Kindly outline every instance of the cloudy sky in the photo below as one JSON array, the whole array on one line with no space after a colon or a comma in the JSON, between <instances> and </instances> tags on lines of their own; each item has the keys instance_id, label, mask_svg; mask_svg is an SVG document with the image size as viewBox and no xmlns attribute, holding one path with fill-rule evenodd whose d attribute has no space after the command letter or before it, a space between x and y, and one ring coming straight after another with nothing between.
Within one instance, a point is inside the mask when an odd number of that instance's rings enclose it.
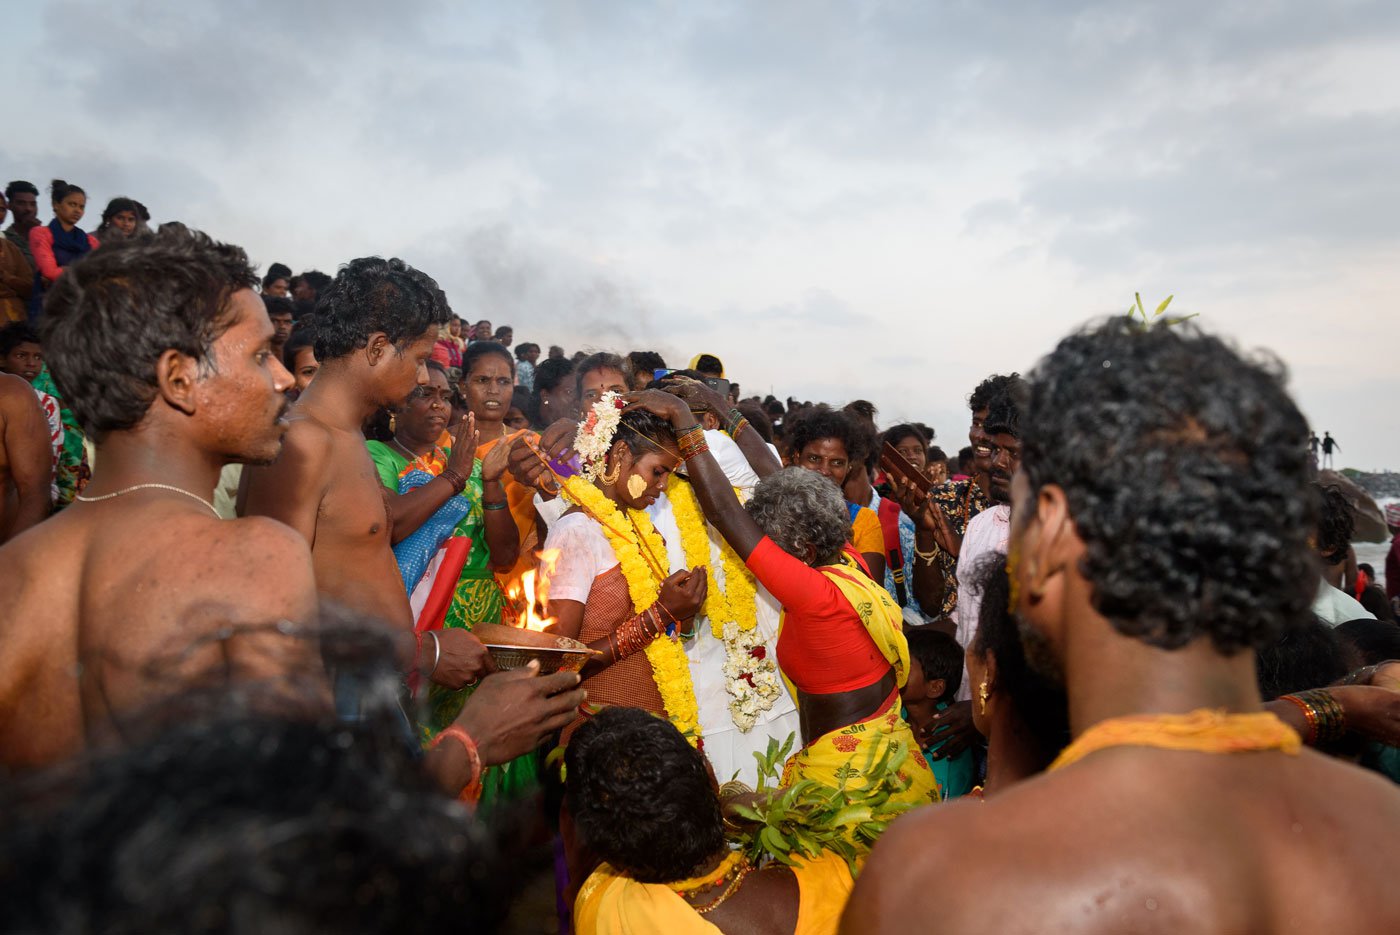
<instances>
[{"instance_id":1,"label":"cloudy sky","mask_svg":"<svg viewBox=\"0 0 1400 935\"><path fill-rule=\"evenodd\" d=\"M95 210L118 193L246 247L256 260L329 270L355 254L399 255L439 278L460 316L515 324L517 340L609 349L660 348L670 361L714 351L746 390L837 402L870 397L887 423L908 416L934 423L946 448L965 445L965 394L986 373L1027 368L1078 322L1126 308L1136 290L1151 304L1165 296L1246 347L1270 348L1290 365L1293 391L1315 426L1338 436L1346 465L1400 468L1400 271L1400 4L1389 0L1105 2L672 3L232 2L49 2L9 11L4 55L13 76L0 143L0 175L43 183L55 174L86 187Z\"/></svg>"}]
</instances>

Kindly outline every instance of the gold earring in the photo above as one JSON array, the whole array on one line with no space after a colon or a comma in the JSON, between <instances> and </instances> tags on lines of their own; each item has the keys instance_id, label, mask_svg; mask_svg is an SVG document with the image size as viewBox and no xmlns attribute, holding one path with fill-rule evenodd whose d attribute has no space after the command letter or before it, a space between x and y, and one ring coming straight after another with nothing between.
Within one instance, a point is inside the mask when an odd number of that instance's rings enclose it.
<instances>
[{"instance_id":1,"label":"gold earring","mask_svg":"<svg viewBox=\"0 0 1400 935\"><path fill-rule=\"evenodd\" d=\"M980 685L979 694L980 713L985 714L987 702L989 695L988 679L984 677Z\"/></svg>"},{"instance_id":2,"label":"gold earring","mask_svg":"<svg viewBox=\"0 0 1400 935\"><path fill-rule=\"evenodd\" d=\"M630 495L635 499L640 498L645 491L647 486L645 481L638 474L632 474L627 483L627 489Z\"/></svg>"},{"instance_id":3,"label":"gold earring","mask_svg":"<svg viewBox=\"0 0 1400 935\"><path fill-rule=\"evenodd\" d=\"M621 470L620 459L616 459L610 472L605 468L600 475L600 479L605 483L610 485L614 484L619 480Z\"/></svg>"},{"instance_id":4,"label":"gold earring","mask_svg":"<svg viewBox=\"0 0 1400 935\"><path fill-rule=\"evenodd\" d=\"M391 435L396 433L396 417L392 410L389 414L389 431Z\"/></svg>"}]
</instances>

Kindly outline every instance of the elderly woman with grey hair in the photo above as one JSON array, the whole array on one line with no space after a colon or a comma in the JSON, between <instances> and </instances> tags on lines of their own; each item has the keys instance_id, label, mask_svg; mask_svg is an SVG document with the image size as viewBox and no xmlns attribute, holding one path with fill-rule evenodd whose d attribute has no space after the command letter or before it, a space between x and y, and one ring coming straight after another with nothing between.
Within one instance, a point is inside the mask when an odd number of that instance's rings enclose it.
<instances>
[{"instance_id":1,"label":"elderly woman with grey hair","mask_svg":"<svg viewBox=\"0 0 1400 935\"><path fill-rule=\"evenodd\" d=\"M906 722L900 716L899 691L907 679L909 659L900 610L888 593L861 572L848 552L851 520L839 489L820 475L794 466L768 476L758 485L747 507L741 506L725 475L706 446L691 404L717 409L720 403L699 389L688 402L668 393L651 390L633 396L631 405L669 420L678 438L688 477L708 518L762 583L785 608L777 646L778 664L798 703L804 746L788 761L783 780L812 779L834 788L856 789L888 783L891 799L913 805L938 801L938 788ZM759 436L742 418L717 412L742 448ZM883 775L863 774L883 762L888 766ZM905 755L884 756L894 746Z\"/></svg>"}]
</instances>

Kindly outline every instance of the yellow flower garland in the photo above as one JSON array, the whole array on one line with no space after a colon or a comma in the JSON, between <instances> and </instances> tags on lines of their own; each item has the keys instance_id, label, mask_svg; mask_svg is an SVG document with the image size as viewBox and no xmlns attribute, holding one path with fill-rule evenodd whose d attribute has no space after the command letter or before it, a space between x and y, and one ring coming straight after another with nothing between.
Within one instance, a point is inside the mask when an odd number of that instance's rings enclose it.
<instances>
[{"instance_id":1,"label":"yellow flower garland","mask_svg":"<svg viewBox=\"0 0 1400 935\"><path fill-rule=\"evenodd\" d=\"M668 498L679 529L687 567L705 567L709 585L703 611L709 617L712 634L725 646L724 673L732 723L743 733L751 730L760 715L772 708L781 693L775 661L769 658L757 627L757 597L755 580L747 567L728 543L720 539L720 564L724 571L725 588L721 589L715 574L708 528L692 485L678 479L673 474L668 487Z\"/></svg>"},{"instance_id":2,"label":"yellow flower garland","mask_svg":"<svg viewBox=\"0 0 1400 935\"><path fill-rule=\"evenodd\" d=\"M666 566L662 564L659 577L644 553L647 549L654 561L665 562L666 550L664 542L645 513L628 509L627 516L595 486L579 475L563 481L562 492L567 499L583 508L601 527L619 561L635 612L640 613L657 603ZM653 669L653 676L669 719L693 745L698 745L701 737L697 704L687 659L679 639L662 637L653 640L644 651Z\"/></svg>"},{"instance_id":3,"label":"yellow flower garland","mask_svg":"<svg viewBox=\"0 0 1400 935\"><path fill-rule=\"evenodd\" d=\"M725 586L721 589L711 561L710 539L698 499L691 484L672 475L667 492L679 530L687 568L704 567L708 578L708 591L702 610L709 619L712 633L716 639L723 639L724 624L733 621L740 632L751 632L757 625L755 605L756 587L752 574L727 541L721 540L720 547Z\"/></svg>"}]
</instances>

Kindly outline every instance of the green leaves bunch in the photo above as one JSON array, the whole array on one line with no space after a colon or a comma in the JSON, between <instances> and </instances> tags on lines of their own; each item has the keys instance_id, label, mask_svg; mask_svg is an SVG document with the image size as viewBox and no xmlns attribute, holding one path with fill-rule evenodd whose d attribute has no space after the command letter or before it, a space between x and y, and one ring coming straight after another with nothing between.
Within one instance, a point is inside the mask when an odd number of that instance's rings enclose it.
<instances>
[{"instance_id":1,"label":"green leaves bunch","mask_svg":"<svg viewBox=\"0 0 1400 935\"><path fill-rule=\"evenodd\" d=\"M855 765L855 756L836 772L841 782L836 789L813 780L799 780L785 787L779 785L782 768L795 744L791 734L782 746L772 737L765 753L754 753L758 766L758 802L752 805L733 803L729 809L746 823L740 830L731 830L729 838L755 866L772 860L793 867L803 858L817 858L827 851L841 855L855 874L860 860L893 820L914 806L910 803L890 801L912 784L912 778L900 778L899 771L910 754L902 743L889 743L881 753L873 743L858 770ZM880 777L877 782L854 786L850 782L857 777Z\"/></svg>"}]
</instances>

